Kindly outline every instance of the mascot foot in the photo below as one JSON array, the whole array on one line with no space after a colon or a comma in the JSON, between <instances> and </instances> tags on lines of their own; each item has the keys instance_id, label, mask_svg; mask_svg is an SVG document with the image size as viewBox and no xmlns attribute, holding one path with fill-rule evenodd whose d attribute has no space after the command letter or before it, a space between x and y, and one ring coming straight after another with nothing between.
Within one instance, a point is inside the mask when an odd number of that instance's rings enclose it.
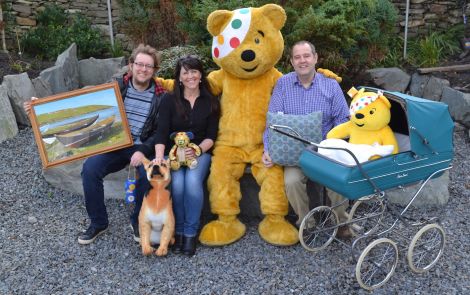
<instances>
[{"instance_id":1,"label":"mascot foot","mask_svg":"<svg viewBox=\"0 0 470 295\"><path fill-rule=\"evenodd\" d=\"M202 244L209 246L221 246L230 244L236 241L242 237L245 233L246 229L245 225L238 220L235 215L227 216L219 215L219 219L211 222L204 226L200 234L199 239Z\"/></svg>"},{"instance_id":2,"label":"mascot foot","mask_svg":"<svg viewBox=\"0 0 470 295\"><path fill-rule=\"evenodd\" d=\"M278 215L267 215L259 225L258 231L261 237L267 242L274 245L283 246L288 246L296 244L299 241L297 229L291 224L282 216Z\"/></svg>"}]
</instances>

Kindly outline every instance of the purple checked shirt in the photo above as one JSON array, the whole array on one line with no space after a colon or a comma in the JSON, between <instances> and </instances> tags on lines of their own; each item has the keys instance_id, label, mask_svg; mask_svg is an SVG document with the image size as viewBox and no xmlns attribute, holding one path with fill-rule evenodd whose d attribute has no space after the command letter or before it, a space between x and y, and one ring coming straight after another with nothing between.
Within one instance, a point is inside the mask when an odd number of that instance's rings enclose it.
<instances>
[{"instance_id":1,"label":"purple checked shirt","mask_svg":"<svg viewBox=\"0 0 470 295\"><path fill-rule=\"evenodd\" d=\"M308 88L304 88L295 71L285 75L278 80L274 88L271 98L268 111L275 113L281 112L285 114L304 115L314 112L322 112L322 134L324 140L328 132L334 127L349 120L349 109L342 91L338 83L334 79L328 78L317 72L312 83ZM264 150L268 151L268 132L267 128L263 134Z\"/></svg>"}]
</instances>

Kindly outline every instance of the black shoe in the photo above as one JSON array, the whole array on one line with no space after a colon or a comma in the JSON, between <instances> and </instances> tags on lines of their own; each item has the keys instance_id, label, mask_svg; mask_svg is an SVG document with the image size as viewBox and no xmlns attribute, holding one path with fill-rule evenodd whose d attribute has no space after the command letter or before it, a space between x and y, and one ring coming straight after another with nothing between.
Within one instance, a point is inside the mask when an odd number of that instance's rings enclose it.
<instances>
[{"instance_id":1,"label":"black shoe","mask_svg":"<svg viewBox=\"0 0 470 295\"><path fill-rule=\"evenodd\" d=\"M195 254L196 250L196 237L184 237L183 240L183 250L182 248L183 254L184 254L188 256L192 256Z\"/></svg>"},{"instance_id":2,"label":"black shoe","mask_svg":"<svg viewBox=\"0 0 470 295\"><path fill-rule=\"evenodd\" d=\"M137 223L133 223L131 222L130 226L132 230L133 234L133 238L135 242L140 243L140 240L139 227Z\"/></svg>"},{"instance_id":3,"label":"black shoe","mask_svg":"<svg viewBox=\"0 0 470 295\"><path fill-rule=\"evenodd\" d=\"M172 252L176 254L178 254L182 253L183 249L183 235L177 234L176 234L174 238L175 238L175 242L172 247Z\"/></svg>"},{"instance_id":4,"label":"black shoe","mask_svg":"<svg viewBox=\"0 0 470 295\"><path fill-rule=\"evenodd\" d=\"M82 245L86 245L91 243L100 235L108 230L108 226L107 226L104 228L96 228L90 225L88 229L83 233L79 235L78 239L78 243Z\"/></svg>"}]
</instances>

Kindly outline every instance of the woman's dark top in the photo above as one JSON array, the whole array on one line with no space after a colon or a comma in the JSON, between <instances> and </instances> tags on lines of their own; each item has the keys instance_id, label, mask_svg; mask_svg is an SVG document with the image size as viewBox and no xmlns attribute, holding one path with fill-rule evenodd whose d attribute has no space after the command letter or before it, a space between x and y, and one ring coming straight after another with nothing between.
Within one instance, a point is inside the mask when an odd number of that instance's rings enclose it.
<instances>
[{"instance_id":1,"label":"woman's dark top","mask_svg":"<svg viewBox=\"0 0 470 295\"><path fill-rule=\"evenodd\" d=\"M194 138L190 141L198 145L206 138L212 139L214 143L217 136L219 120L219 115L211 111L211 102L208 97L200 96L196 99L192 109L189 101L184 99L182 103L186 114L186 119L182 113L177 111L175 100L177 99L170 93L164 95L160 107L157 132L156 137L156 144L165 144L165 155L167 155L174 144L174 141L170 139L170 135L174 132L193 132Z\"/></svg>"}]
</instances>

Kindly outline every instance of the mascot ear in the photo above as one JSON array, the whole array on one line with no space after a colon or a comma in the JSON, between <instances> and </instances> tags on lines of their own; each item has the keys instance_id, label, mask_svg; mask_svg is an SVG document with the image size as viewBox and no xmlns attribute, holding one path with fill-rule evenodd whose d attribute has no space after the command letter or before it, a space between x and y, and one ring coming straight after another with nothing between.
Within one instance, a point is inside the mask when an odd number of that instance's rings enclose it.
<instances>
[{"instance_id":1,"label":"mascot ear","mask_svg":"<svg viewBox=\"0 0 470 295\"><path fill-rule=\"evenodd\" d=\"M233 12L226 10L216 10L209 15L207 19L207 29L212 36L218 36L222 31L222 30L230 20L232 18Z\"/></svg>"},{"instance_id":2,"label":"mascot ear","mask_svg":"<svg viewBox=\"0 0 470 295\"><path fill-rule=\"evenodd\" d=\"M283 27L287 19L286 14L284 10L281 6L274 4L267 4L259 8L262 10L262 14L266 16L271 22L276 29L279 30Z\"/></svg>"},{"instance_id":3,"label":"mascot ear","mask_svg":"<svg viewBox=\"0 0 470 295\"><path fill-rule=\"evenodd\" d=\"M353 87L347 92L348 96L350 96L352 99L358 92L358 90L354 87Z\"/></svg>"},{"instance_id":4,"label":"mascot ear","mask_svg":"<svg viewBox=\"0 0 470 295\"><path fill-rule=\"evenodd\" d=\"M178 132L174 132L170 134L170 139L173 140L174 140L174 139Z\"/></svg>"},{"instance_id":5,"label":"mascot ear","mask_svg":"<svg viewBox=\"0 0 470 295\"><path fill-rule=\"evenodd\" d=\"M378 99L380 99L386 106L386 107L390 109L391 108L391 104L389 100L383 95L379 95Z\"/></svg>"},{"instance_id":6,"label":"mascot ear","mask_svg":"<svg viewBox=\"0 0 470 295\"><path fill-rule=\"evenodd\" d=\"M194 138L194 134L191 132L186 132L186 133L190 140L192 140Z\"/></svg>"}]
</instances>

